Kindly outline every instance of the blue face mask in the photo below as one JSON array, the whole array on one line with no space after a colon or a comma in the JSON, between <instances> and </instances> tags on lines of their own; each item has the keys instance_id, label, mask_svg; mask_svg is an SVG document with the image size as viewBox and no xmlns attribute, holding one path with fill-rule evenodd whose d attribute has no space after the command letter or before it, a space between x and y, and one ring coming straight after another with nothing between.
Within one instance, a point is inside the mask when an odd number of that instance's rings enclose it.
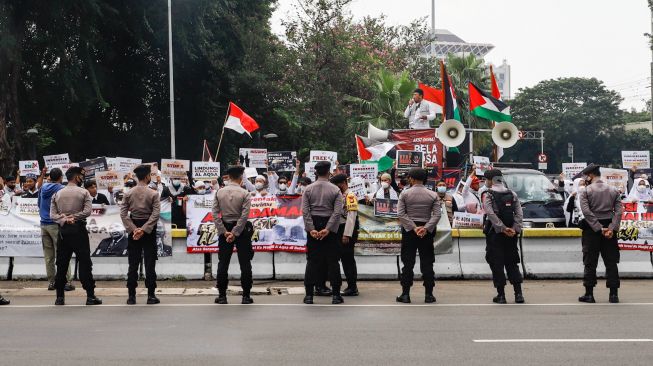
<instances>
[{"instance_id":1,"label":"blue face mask","mask_svg":"<svg viewBox=\"0 0 653 366\"><path fill-rule=\"evenodd\" d=\"M447 187L445 186L438 186L437 188L437 192L440 193L446 193L447 189Z\"/></svg>"}]
</instances>

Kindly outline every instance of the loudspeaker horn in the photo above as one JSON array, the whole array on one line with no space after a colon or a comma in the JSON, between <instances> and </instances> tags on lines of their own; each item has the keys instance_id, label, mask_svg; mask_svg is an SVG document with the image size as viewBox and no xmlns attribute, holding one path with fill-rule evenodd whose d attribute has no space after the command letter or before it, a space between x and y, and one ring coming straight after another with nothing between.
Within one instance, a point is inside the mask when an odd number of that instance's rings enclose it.
<instances>
[{"instance_id":1,"label":"loudspeaker horn","mask_svg":"<svg viewBox=\"0 0 653 366\"><path fill-rule=\"evenodd\" d=\"M496 124L492 131L492 139L495 144L500 147L505 148L509 148L515 145L519 138L519 132L517 128L513 123L507 122L501 122Z\"/></svg>"},{"instance_id":2,"label":"loudspeaker horn","mask_svg":"<svg viewBox=\"0 0 653 366\"><path fill-rule=\"evenodd\" d=\"M368 138L372 140L384 142L384 141L388 141L389 139L390 132L388 130L384 130L377 128L371 124L368 124Z\"/></svg>"},{"instance_id":3,"label":"loudspeaker horn","mask_svg":"<svg viewBox=\"0 0 653 366\"><path fill-rule=\"evenodd\" d=\"M462 123L456 120L450 119L452 120L447 120L440 125L437 130L437 135L438 139L442 142L442 144L448 147L454 147L458 146L462 144L465 138L465 129Z\"/></svg>"}]
</instances>

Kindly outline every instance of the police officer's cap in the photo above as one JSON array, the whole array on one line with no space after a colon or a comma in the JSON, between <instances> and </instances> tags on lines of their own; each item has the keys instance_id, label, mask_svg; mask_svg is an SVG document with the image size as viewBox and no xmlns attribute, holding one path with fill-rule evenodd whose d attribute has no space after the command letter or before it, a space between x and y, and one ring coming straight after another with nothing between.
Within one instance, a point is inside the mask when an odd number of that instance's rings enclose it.
<instances>
[{"instance_id":1,"label":"police officer's cap","mask_svg":"<svg viewBox=\"0 0 653 366\"><path fill-rule=\"evenodd\" d=\"M236 177L236 178L242 176L245 170L246 169L242 166L232 166L228 168L226 172L231 178Z\"/></svg>"},{"instance_id":2,"label":"police officer's cap","mask_svg":"<svg viewBox=\"0 0 653 366\"><path fill-rule=\"evenodd\" d=\"M490 180L496 177L500 177L504 175L502 173L500 170L496 169L490 169L485 171L484 176L486 179Z\"/></svg>"},{"instance_id":3,"label":"police officer's cap","mask_svg":"<svg viewBox=\"0 0 653 366\"><path fill-rule=\"evenodd\" d=\"M585 175L592 174L596 176L600 176L600 166L592 163L593 164L590 164L580 172L580 175Z\"/></svg>"},{"instance_id":4,"label":"police officer's cap","mask_svg":"<svg viewBox=\"0 0 653 366\"><path fill-rule=\"evenodd\" d=\"M341 184L347 181L347 175L345 174L338 174L334 176L330 179L330 181L331 183L336 185Z\"/></svg>"},{"instance_id":5,"label":"police officer's cap","mask_svg":"<svg viewBox=\"0 0 653 366\"><path fill-rule=\"evenodd\" d=\"M151 174L151 167L152 166L143 164L134 168L134 172L136 175L137 176L146 176Z\"/></svg>"},{"instance_id":6,"label":"police officer's cap","mask_svg":"<svg viewBox=\"0 0 653 366\"><path fill-rule=\"evenodd\" d=\"M411 168L408 173L409 177L419 181L424 182L428 179L428 174L426 170L421 168Z\"/></svg>"},{"instance_id":7,"label":"police officer's cap","mask_svg":"<svg viewBox=\"0 0 653 366\"><path fill-rule=\"evenodd\" d=\"M80 167L70 167L66 172L66 177L78 175L82 175L83 173L83 169Z\"/></svg>"},{"instance_id":8,"label":"police officer's cap","mask_svg":"<svg viewBox=\"0 0 653 366\"><path fill-rule=\"evenodd\" d=\"M321 162L317 162L315 166L315 170L318 175L322 176L326 175L329 171L331 167L331 163L328 161L319 161Z\"/></svg>"}]
</instances>

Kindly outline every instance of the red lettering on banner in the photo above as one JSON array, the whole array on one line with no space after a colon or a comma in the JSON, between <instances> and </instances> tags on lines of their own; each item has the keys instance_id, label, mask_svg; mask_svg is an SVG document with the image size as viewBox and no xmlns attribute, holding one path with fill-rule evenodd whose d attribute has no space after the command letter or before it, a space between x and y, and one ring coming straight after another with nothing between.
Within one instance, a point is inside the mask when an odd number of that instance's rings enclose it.
<instances>
[{"instance_id":1,"label":"red lettering on banner","mask_svg":"<svg viewBox=\"0 0 653 366\"><path fill-rule=\"evenodd\" d=\"M622 220L629 221L634 221L639 219L639 214L630 212L624 212L622 215Z\"/></svg>"},{"instance_id":2,"label":"red lettering on banner","mask_svg":"<svg viewBox=\"0 0 653 366\"><path fill-rule=\"evenodd\" d=\"M622 205L623 203L624 212L637 212L638 208L638 206L637 202L623 202Z\"/></svg>"}]
</instances>

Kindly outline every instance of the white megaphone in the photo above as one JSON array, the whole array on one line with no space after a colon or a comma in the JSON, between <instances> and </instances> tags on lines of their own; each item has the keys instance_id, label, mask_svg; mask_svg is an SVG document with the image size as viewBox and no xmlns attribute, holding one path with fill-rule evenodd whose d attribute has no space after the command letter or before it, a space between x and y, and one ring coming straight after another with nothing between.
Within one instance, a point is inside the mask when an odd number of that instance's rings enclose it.
<instances>
[{"instance_id":1,"label":"white megaphone","mask_svg":"<svg viewBox=\"0 0 653 366\"><path fill-rule=\"evenodd\" d=\"M465 136L465 129L462 123L459 121L451 119L452 120L447 120L440 125L437 130L437 136L440 141L444 145L448 147L455 147L460 145L464 142Z\"/></svg>"},{"instance_id":2,"label":"white megaphone","mask_svg":"<svg viewBox=\"0 0 653 366\"><path fill-rule=\"evenodd\" d=\"M502 148L509 148L516 144L519 139L519 133L517 127L513 123L507 122L501 122L496 124L492 131L492 139L494 143L498 146Z\"/></svg>"},{"instance_id":3,"label":"white megaphone","mask_svg":"<svg viewBox=\"0 0 653 366\"><path fill-rule=\"evenodd\" d=\"M389 134L390 134L388 130L384 130L377 128L371 124L368 124L368 138L372 140L384 142L389 140Z\"/></svg>"}]
</instances>

